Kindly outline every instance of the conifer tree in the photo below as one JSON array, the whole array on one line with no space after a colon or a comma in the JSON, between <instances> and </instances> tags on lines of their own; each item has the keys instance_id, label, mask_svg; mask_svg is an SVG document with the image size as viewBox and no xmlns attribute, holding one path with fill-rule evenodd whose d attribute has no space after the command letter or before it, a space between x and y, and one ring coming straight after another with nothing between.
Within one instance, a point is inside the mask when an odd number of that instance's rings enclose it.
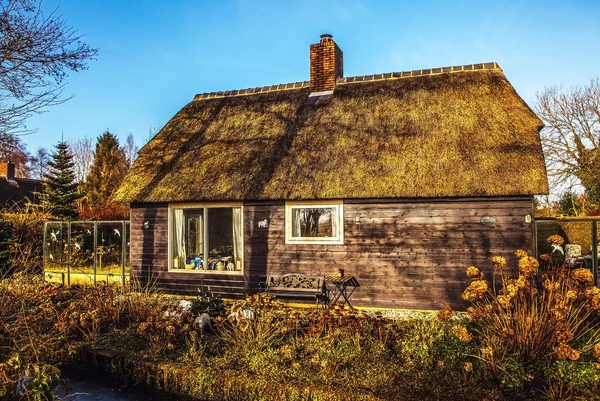
<instances>
[{"instance_id":1,"label":"conifer tree","mask_svg":"<svg viewBox=\"0 0 600 401\"><path fill-rule=\"evenodd\" d=\"M81 196L77 189L77 184L75 180L74 166L73 157L66 142L60 142L55 146L56 150L51 154L51 159L48 163L49 167L49 172L44 175L43 192L41 195L41 205L44 210L58 217L69 219L75 219L78 215L78 211L75 203Z\"/></svg>"},{"instance_id":2,"label":"conifer tree","mask_svg":"<svg viewBox=\"0 0 600 401\"><path fill-rule=\"evenodd\" d=\"M120 185L127 171L127 162L124 149L119 146L119 142L116 136L112 134L107 130L97 140L94 156L94 160L89 173L84 187L86 192L85 199L85 203L92 208L104 207L110 202L110 198L113 193Z\"/></svg>"}]
</instances>

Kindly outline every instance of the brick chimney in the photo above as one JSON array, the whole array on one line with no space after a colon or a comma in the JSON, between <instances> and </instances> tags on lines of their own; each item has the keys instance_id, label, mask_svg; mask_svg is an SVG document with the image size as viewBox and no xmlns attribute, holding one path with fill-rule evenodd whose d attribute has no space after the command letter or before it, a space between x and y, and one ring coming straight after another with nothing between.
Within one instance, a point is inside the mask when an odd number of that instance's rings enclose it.
<instances>
[{"instance_id":1,"label":"brick chimney","mask_svg":"<svg viewBox=\"0 0 600 401\"><path fill-rule=\"evenodd\" d=\"M0 176L4 176L9 181L15 181L15 164L14 164L9 161L7 162L0 163Z\"/></svg>"},{"instance_id":2,"label":"brick chimney","mask_svg":"<svg viewBox=\"0 0 600 401\"><path fill-rule=\"evenodd\" d=\"M310 80L312 93L327 91L331 91L335 89L335 85L337 77L343 77L343 53L333 40L332 35L326 34L320 35L320 42L315 44L310 44Z\"/></svg>"}]
</instances>

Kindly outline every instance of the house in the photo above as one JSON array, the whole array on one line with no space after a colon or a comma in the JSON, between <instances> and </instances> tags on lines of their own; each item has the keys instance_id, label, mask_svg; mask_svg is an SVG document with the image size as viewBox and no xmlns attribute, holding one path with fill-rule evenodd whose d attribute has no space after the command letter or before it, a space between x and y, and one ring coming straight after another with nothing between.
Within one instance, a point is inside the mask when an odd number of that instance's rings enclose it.
<instances>
[{"instance_id":1,"label":"house","mask_svg":"<svg viewBox=\"0 0 600 401\"><path fill-rule=\"evenodd\" d=\"M319 43L310 45L310 81L195 95L142 150L114 199L131 204L131 275L167 292L194 294L201 285L232 299L256 292L267 274L302 273L311 276L333 275L341 268L357 278L361 286L353 293L353 305L389 308L437 308L445 304L460 305L460 294L466 285L465 267L477 265L490 275L490 256L501 255L513 262L515 249L534 251L533 195L549 192L539 133L542 123L515 91L496 62L344 78L342 52L330 35L322 35Z\"/></svg>"},{"instance_id":2,"label":"house","mask_svg":"<svg viewBox=\"0 0 600 401\"><path fill-rule=\"evenodd\" d=\"M9 162L0 162L0 209L8 209L14 207L19 207L29 202L34 203L38 203L39 199L37 194L42 192L42 184L41 180L17 177L15 175L15 164Z\"/></svg>"}]
</instances>

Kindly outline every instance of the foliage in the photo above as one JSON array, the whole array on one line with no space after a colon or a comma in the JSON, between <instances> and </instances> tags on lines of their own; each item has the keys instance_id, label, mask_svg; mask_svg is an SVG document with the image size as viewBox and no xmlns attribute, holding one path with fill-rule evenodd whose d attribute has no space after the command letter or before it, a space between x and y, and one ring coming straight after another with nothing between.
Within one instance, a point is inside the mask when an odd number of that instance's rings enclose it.
<instances>
[{"instance_id":1,"label":"foliage","mask_svg":"<svg viewBox=\"0 0 600 401\"><path fill-rule=\"evenodd\" d=\"M221 316L225 315L226 311L226 307L225 303L223 299L220 295L216 295L210 292L199 290L200 293L192 302L191 312L195 315L206 313L213 317Z\"/></svg>"},{"instance_id":2,"label":"foliage","mask_svg":"<svg viewBox=\"0 0 600 401\"><path fill-rule=\"evenodd\" d=\"M546 88L543 92L538 94L534 108L535 112L543 121L545 125L541 132L542 142L549 173L556 185L566 182L572 178L578 179L586 190L586 194L590 202L596 205L600 203L600 145L599 139L600 115L600 78L596 77L583 87L574 87L568 90L557 87Z\"/></svg>"},{"instance_id":3,"label":"foliage","mask_svg":"<svg viewBox=\"0 0 600 401\"><path fill-rule=\"evenodd\" d=\"M120 147L117 137L107 130L102 135L98 137L94 155L94 160L84 186L86 194L84 200L85 205L92 208L105 207L110 202L110 198L113 193L120 185L127 171L127 162L124 150Z\"/></svg>"},{"instance_id":4,"label":"foliage","mask_svg":"<svg viewBox=\"0 0 600 401\"><path fill-rule=\"evenodd\" d=\"M576 216L580 215L583 211L583 206L580 195L578 195L570 191L563 193L563 194L558 203L558 214L566 216Z\"/></svg>"},{"instance_id":5,"label":"foliage","mask_svg":"<svg viewBox=\"0 0 600 401\"><path fill-rule=\"evenodd\" d=\"M519 261L514 277L508 273L504 259L498 256L492 259L496 273L501 279L500 287L488 286L480 270L473 266L466 270L472 282L461 296L472 304L467 310L473 323L455 328L455 334L462 342L472 344L474 356L486 372L508 392L524 392L557 392L557 384L562 389L568 386L570 394L586 395L600 389L600 371L585 379L575 380L572 373L547 374L556 366L567 366L567 361L578 362L575 369L590 369L585 363L597 360L600 364L600 289L589 284L594 279L590 271L582 268L570 270L565 266L552 266L550 257L545 257L546 271L538 275L539 262L524 251L516 251ZM557 235L552 235L547 241L560 245L565 241Z\"/></svg>"},{"instance_id":6,"label":"foliage","mask_svg":"<svg viewBox=\"0 0 600 401\"><path fill-rule=\"evenodd\" d=\"M62 16L55 13L43 14L40 3L29 0L8 0L2 2L0 13L0 54L3 54L0 64L0 134L23 134L31 131L26 128L25 122L32 114L41 112L47 107L65 102L62 96L64 81L68 71L77 72L86 69L86 62L96 56L97 51L81 41L82 37L72 28L67 27Z\"/></svg>"},{"instance_id":7,"label":"foliage","mask_svg":"<svg viewBox=\"0 0 600 401\"><path fill-rule=\"evenodd\" d=\"M10 223L6 220L0 216L0 275L7 271L10 265L9 263L10 255L10 249L12 244L11 240L12 236L12 227Z\"/></svg>"},{"instance_id":8,"label":"foliage","mask_svg":"<svg viewBox=\"0 0 600 401\"><path fill-rule=\"evenodd\" d=\"M51 154L52 160L48 162L50 170L45 176L45 180L43 183L43 191L40 196L41 200L41 206L43 210L55 216L66 219L73 219L78 216L77 207L75 203L81 196L78 192L75 180L73 158L68 146L65 142L59 142L55 147L56 151Z\"/></svg>"},{"instance_id":9,"label":"foliage","mask_svg":"<svg viewBox=\"0 0 600 401\"><path fill-rule=\"evenodd\" d=\"M0 221L6 221L5 228L9 230L10 240L6 245L5 251L8 250L8 260L4 269L0 264L0 275L4 275L11 274L15 272L39 272L42 268L43 235L42 231L43 223L47 220L49 216L37 210L25 207L25 208L9 212L0 213Z\"/></svg>"}]
</instances>

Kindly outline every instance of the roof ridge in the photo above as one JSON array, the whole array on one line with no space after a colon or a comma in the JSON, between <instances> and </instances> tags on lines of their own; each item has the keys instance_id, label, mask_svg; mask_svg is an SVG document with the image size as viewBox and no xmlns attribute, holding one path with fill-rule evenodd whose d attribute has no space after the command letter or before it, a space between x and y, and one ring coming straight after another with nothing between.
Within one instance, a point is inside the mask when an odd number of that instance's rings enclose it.
<instances>
[{"instance_id":1,"label":"roof ridge","mask_svg":"<svg viewBox=\"0 0 600 401\"><path fill-rule=\"evenodd\" d=\"M498 63L494 62L485 62L487 63L467 64L465 65L442 67L407 71L386 73L349 77L342 77L337 79L336 84L342 84L358 82L388 80L415 77L420 76L437 75L449 73L454 73L483 70L502 70Z\"/></svg>"},{"instance_id":2,"label":"roof ridge","mask_svg":"<svg viewBox=\"0 0 600 401\"><path fill-rule=\"evenodd\" d=\"M337 79L336 84L343 84L368 81L373 81L388 80L441 74L483 70L502 70L498 63L494 62L488 62L486 63L469 64L463 65L433 68L399 72L395 72L349 77L342 77ZM297 82L259 87L196 94L193 99L194 101L199 100L252 95L262 93L276 92L288 90L300 89L310 87L310 81L301 81Z\"/></svg>"},{"instance_id":3,"label":"roof ridge","mask_svg":"<svg viewBox=\"0 0 600 401\"><path fill-rule=\"evenodd\" d=\"M201 100L214 98L218 98L249 95L261 93L275 92L280 91L298 89L310 87L310 81L300 81L297 82L267 86L235 90L231 90L198 94L195 95L193 100Z\"/></svg>"}]
</instances>

